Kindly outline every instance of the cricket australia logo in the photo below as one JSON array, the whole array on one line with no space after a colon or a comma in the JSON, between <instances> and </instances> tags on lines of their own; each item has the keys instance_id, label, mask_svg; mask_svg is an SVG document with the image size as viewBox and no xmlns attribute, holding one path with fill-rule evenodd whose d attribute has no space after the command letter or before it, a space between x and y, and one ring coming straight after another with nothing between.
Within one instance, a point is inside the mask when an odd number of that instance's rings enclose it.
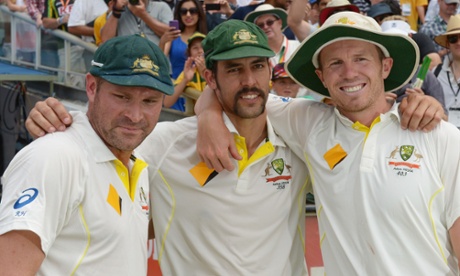
<instances>
[{"instance_id":1,"label":"cricket australia logo","mask_svg":"<svg viewBox=\"0 0 460 276\"><path fill-rule=\"evenodd\" d=\"M130 68L133 68L133 72L142 72L149 73L154 76L159 76L159 66L158 66L152 61L148 55L144 55L140 58L138 58L133 62L133 66Z\"/></svg>"},{"instance_id":2,"label":"cricket australia logo","mask_svg":"<svg viewBox=\"0 0 460 276\"><path fill-rule=\"evenodd\" d=\"M257 37L257 36L253 34L249 31L244 29L242 29L234 33L233 37L233 43L236 44L249 43L258 44Z\"/></svg>"},{"instance_id":3,"label":"cricket australia logo","mask_svg":"<svg viewBox=\"0 0 460 276\"><path fill-rule=\"evenodd\" d=\"M408 145L402 145L400 148L400 155L403 160L406 161L412 156L414 150L414 146Z\"/></svg>"},{"instance_id":4,"label":"cricket australia logo","mask_svg":"<svg viewBox=\"0 0 460 276\"><path fill-rule=\"evenodd\" d=\"M423 156L417 149L414 145L401 145L394 148L386 159L390 159L388 165L393 168L393 170L397 172L397 174L401 176L405 176L409 173L413 173L414 169L420 169L421 166L420 163Z\"/></svg>"},{"instance_id":5,"label":"cricket australia logo","mask_svg":"<svg viewBox=\"0 0 460 276\"><path fill-rule=\"evenodd\" d=\"M289 184L292 177L291 174L291 166L285 163L284 159L283 158L273 159L270 163L267 163L267 166L265 170L265 175L262 177L265 177L267 183L270 183L278 189L285 189L286 185ZM274 175L276 176L271 177L269 176Z\"/></svg>"}]
</instances>

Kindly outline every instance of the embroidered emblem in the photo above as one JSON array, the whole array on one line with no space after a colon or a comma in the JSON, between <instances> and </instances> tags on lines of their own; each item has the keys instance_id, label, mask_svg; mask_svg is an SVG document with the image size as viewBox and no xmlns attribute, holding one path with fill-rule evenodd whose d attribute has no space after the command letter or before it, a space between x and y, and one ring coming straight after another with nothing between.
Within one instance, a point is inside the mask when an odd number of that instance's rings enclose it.
<instances>
[{"instance_id":1,"label":"embroidered emblem","mask_svg":"<svg viewBox=\"0 0 460 276\"><path fill-rule=\"evenodd\" d=\"M267 167L265 169L265 175L262 177L265 177L267 183L271 183L273 184L271 185L276 187L276 189L281 190L285 189L286 185L290 184L290 180L292 179L291 172L291 166L285 162L286 161L282 158L277 158L268 163L267 162ZM272 170L276 172L279 175L272 177L266 177L271 175ZM287 170L284 169L286 168Z\"/></svg>"},{"instance_id":2,"label":"embroidered emblem","mask_svg":"<svg viewBox=\"0 0 460 276\"><path fill-rule=\"evenodd\" d=\"M257 36L248 31L244 29L242 29L238 31L232 36L234 44L251 43L253 43L258 44L257 37Z\"/></svg>"},{"instance_id":3,"label":"embroidered emblem","mask_svg":"<svg viewBox=\"0 0 460 276\"><path fill-rule=\"evenodd\" d=\"M272 168L280 175L283 173L284 169L284 160L281 158L274 160L271 163Z\"/></svg>"},{"instance_id":4,"label":"embroidered emblem","mask_svg":"<svg viewBox=\"0 0 460 276\"><path fill-rule=\"evenodd\" d=\"M337 23L348 25L353 25L357 24L353 21L350 21L348 17L343 17L339 18L336 22Z\"/></svg>"},{"instance_id":5,"label":"embroidered emblem","mask_svg":"<svg viewBox=\"0 0 460 276\"><path fill-rule=\"evenodd\" d=\"M420 163L423 156L416 148L415 146L411 145L401 145L394 148L391 152L388 158L389 159L388 166L393 167L393 171L399 176L405 176L410 173L412 173L416 170L422 168ZM399 151L399 157L397 154Z\"/></svg>"},{"instance_id":6,"label":"embroidered emblem","mask_svg":"<svg viewBox=\"0 0 460 276\"><path fill-rule=\"evenodd\" d=\"M137 58L134 62L132 67L134 72L146 72L151 74L155 76L159 76L159 67L152 61L148 55L144 55L140 58Z\"/></svg>"},{"instance_id":7,"label":"embroidered emblem","mask_svg":"<svg viewBox=\"0 0 460 276\"><path fill-rule=\"evenodd\" d=\"M406 161L412 156L414 150L414 146L406 145L402 145L400 148L400 155L403 160Z\"/></svg>"}]
</instances>

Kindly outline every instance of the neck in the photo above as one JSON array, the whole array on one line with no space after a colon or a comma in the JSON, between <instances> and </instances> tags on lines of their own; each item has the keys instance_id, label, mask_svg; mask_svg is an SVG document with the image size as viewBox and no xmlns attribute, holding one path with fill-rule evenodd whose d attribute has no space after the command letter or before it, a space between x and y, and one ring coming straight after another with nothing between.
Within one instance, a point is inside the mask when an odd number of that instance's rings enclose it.
<instances>
[{"instance_id":1,"label":"neck","mask_svg":"<svg viewBox=\"0 0 460 276\"><path fill-rule=\"evenodd\" d=\"M376 118L380 116L380 114L384 114L390 110L393 104L393 101L387 101L383 93L380 98L370 106L359 111L351 111L348 109L342 108L338 105L337 108L342 115L346 117L353 122L359 122L369 128Z\"/></svg>"},{"instance_id":2,"label":"neck","mask_svg":"<svg viewBox=\"0 0 460 276\"><path fill-rule=\"evenodd\" d=\"M182 33L186 34L190 34L190 35L197 31L198 31L198 30L197 26L186 26L183 32Z\"/></svg>"},{"instance_id":3,"label":"neck","mask_svg":"<svg viewBox=\"0 0 460 276\"><path fill-rule=\"evenodd\" d=\"M129 169L129 161L132 154L132 151L123 151L118 149L110 148L109 146L110 151L114 154L116 158L122 162L125 166L125 167Z\"/></svg>"},{"instance_id":4,"label":"neck","mask_svg":"<svg viewBox=\"0 0 460 276\"><path fill-rule=\"evenodd\" d=\"M234 115L229 115L230 120L231 120L238 132L241 137L242 135L245 139L248 152L248 159L255 152L258 147L262 142L264 140L268 137L267 126L267 117L266 111L256 118L249 119L245 119L238 117Z\"/></svg>"},{"instance_id":5,"label":"neck","mask_svg":"<svg viewBox=\"0 0 460 276\"><path fill-rule=\"evenodd\" d=\"M278 53L280 51L283 44L284 39L284 35L281 35L277 37L268 41L269 47L276 53Z\"/></svg>"},{"instance_id":6,"label":"neck","mask_svg":"<svg viewBox=\"0 0 460 276\"><path fill-rule=\"evenodd\" d=\"M443 13L440 12L439 15L445 22L448 22L450 18L450 15Z\"/></svg>"}]
</instances>

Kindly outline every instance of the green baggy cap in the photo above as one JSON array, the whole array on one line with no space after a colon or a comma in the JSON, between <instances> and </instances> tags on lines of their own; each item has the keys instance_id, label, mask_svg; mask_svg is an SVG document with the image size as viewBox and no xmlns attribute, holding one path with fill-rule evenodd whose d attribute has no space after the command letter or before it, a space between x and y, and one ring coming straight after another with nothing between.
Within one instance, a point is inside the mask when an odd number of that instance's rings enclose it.
<instances>
[{"instance_id":1,"label":"green baggy cap","mask_svg":"<svg viewBox=\"0 0 460 276\"><path fill-rule=\"evenodd\" d=\"M169 61L159 47L146 38L136 34L127 36L118 36L107 41L98 48L91 63L90 74L100 77L113 84L123 86L134 86L147 87L171 96L174 92L174 88L169 73Z\"/></svg>"},{"instance_id":2,"label":"green baggy cap","mask_svg":"<svg viewBox=\"0 0 460 276\"><path fill-rule=\"evenodd\" d=\"M251 57L273 57L275 54L268 45L268 40L264 32L257 26L253 23L240 20L227 20L216 27L210 32L208 34L202 43L205 55L206 67L211 70L213 61L228 60Z\"/></svg>"}]
</instances>

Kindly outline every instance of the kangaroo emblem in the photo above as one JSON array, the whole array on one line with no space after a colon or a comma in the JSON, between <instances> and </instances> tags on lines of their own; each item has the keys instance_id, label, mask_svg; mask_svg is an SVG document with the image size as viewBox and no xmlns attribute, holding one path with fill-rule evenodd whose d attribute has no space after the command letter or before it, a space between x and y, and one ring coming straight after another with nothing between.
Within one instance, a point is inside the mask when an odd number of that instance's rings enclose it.
<instances>
[{"instance_id":1,"label":"kangaroo emblem","mask_svg":"<svg viewBox=\"0 0 460 276\"><path fill-rule=\"evenodd\" d=\"M396 148L391 152L389 157L387 158L395 159L395 156L398 151L399 151L399 147L397 145Z\"/></svg>"},{"instance_id":2,"label":"kangaroo emblem","mask_svg":"<svg viewBox=\"0 0 460 276\"><path fill-rule=\"evenodd\" d=\"M414 156L417 158L413 161L418 162L420 162L420 159L423 158L423 154L422 156L419 152L418 154L416 149L414 152Z\"/></svg>"},{"instance_id":3,"label":"kangaroo emblem","mask_svg":"<svg viewBox=\"0 0 460 276\"><path fill-rule=\"evenodd\" d=\"M270 172L271 164L269 163L267 163L267 166L265 170L265 175L263 176L267 176L271 175Z\"/></svg>"}]
</instances>

